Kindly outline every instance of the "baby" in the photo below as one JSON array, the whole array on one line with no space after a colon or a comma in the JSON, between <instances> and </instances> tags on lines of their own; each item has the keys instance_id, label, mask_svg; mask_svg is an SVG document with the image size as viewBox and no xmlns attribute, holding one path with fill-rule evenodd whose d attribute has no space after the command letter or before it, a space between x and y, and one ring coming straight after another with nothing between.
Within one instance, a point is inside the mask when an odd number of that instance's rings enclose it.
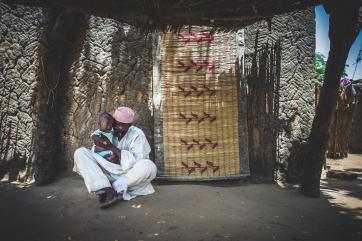
<instances>
[{"instance_id":1,"label":"baby","mask_svg":"<svg viewBox=\"0 0 362 241\"><path fill-rule=\"evenodd\" d=\"M104 112L99 115L98 124L99 129L98 129L91 134L91 137L94 143L93 149L95 153L96 153L112 163L115 163L119 162L117 155L112 152L109 148L112 142L113 136L114 136L113 125L114 121L113 116L106 112Z\"/></svg>"}]
</instances>

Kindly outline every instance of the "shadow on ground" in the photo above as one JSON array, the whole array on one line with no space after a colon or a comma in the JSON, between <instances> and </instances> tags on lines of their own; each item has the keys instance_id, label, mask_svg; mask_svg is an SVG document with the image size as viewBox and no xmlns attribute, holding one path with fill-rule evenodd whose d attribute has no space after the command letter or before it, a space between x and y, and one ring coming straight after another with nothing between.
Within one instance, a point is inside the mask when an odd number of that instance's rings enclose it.
<instances>
[{"instance_id":1,"label":"shadow on ground","mask_svg":"<svg viewBox=\"0 0 362 241\"><path fill-rule=\"evenodd\" d=\"M275 184L252 184L248 183L215 185L211 183L207 185L187 184L173 184L165 185L155 184L156 193L150 196L140 197L128 202L123 202L108 210L99 210L96 198L87 193L81 178L73 174L48 186L19 188L9 185L1 185L0 190L0 226L1 240L51 241L70 240L86 241L95 240L104 241L171 240L203 241L232 240L329 240L362 240L362 220L358 219L362 209L352 210L338 202L333 203L341 190L357 200L361 204L361 191L350 190L347 184L330 181L323 183L323 196L317 200L303 197L296 188L282 188ZM356 183L356 187L360 187L360 183Z\"/></svg>"}]
</instances>

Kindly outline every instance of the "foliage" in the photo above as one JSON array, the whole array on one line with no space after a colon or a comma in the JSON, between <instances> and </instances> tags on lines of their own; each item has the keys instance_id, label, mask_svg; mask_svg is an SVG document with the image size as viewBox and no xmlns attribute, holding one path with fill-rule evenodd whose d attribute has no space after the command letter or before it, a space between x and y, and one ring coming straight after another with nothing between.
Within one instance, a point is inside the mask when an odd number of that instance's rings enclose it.
<instances>
[{"instance_id":1,"label":"foliage","mask_svg":"<svg viewBox=\"0 0 362 241\"><path fill-rule=\"evenodd\" d=\"M326 58L323 54L319 53L316 53L315 58L315 67L316 75L315 77L318 82L323 83L325 74L326 62Z\"/></svg>"},{"instance_id":2,"label":"foliage","mask_svg":"<svg viewBox=\"0 0 362 241\"><path fill-rule=\"evenodd\" d=\"M325 56L321 53L317 52L315 56L315 70L316 74L315 77L318 82L322 83L324 82L326 65L326 56ZM341 77L343 78L348 76L345 69L344 69ZM345 66L348 67L348 65Z\"/></svg>"},{"instance_id":3,"label":"foliage","mask_svg":"<svg viewBox=\"0 0 362 241\"><path fill-rule=\"evenodd\" d=\"M346 73L345 69L344 68L341 78L340 83L339 94L340 102L344 108L348 108L351 104L355 104L357 100L357 91L355 87L358 83L360 81L355 81L350 79ZM325 76L326 62L326 57L321 53L316 53L315 58L315 74L316 72L315 78L322 87L324 80Z\"/></svg>"}]
</instances>

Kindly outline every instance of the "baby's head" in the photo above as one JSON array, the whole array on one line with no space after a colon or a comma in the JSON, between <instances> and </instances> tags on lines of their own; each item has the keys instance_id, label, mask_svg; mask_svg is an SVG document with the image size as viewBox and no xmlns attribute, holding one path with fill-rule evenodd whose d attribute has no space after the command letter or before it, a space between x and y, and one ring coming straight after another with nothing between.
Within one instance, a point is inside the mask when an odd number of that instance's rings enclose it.
<instances>
[{"instance_id":1,"label":"baby's head","mask_svg":"<svg viewBox=\"0 0 362 241\"><path fill-rule=\"evenodd\" d=\"M113 126L114 119L113 118L109 113L105 112L104 112L99 115L98 125L100 130L104 132L110 132L112 130Z\"/></svg>"}]
</instances>

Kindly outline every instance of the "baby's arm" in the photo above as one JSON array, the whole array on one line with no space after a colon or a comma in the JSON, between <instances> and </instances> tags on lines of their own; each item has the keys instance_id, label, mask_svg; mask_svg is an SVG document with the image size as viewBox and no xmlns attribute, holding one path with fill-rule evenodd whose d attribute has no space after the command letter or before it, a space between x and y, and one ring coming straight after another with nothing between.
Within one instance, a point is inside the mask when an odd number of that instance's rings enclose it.
<instances>
[{"instance_id":1,"label":"baby's arm","mask_svg":"<svg viewBox=\"0 0 362 241\"><path fill-rule=\"evenodd\" d=\"M109 140L107 138L99 136L95 134L91 136L92 139L95 145L95 151L102 151L108 149L109 149L110 144L111 144Z\"/></svg>"},{"instance_id":2,"label":"baby's arm","mask_svg":"<svg viewBox=\"0 0 362 241\"><path fill-rule=\"evenodd\" d=\"M119 159L117 155L113 153L113 154L107 157L106 159L111 162L116 164L120 164Z\"/></svg>"}]
</instances>

